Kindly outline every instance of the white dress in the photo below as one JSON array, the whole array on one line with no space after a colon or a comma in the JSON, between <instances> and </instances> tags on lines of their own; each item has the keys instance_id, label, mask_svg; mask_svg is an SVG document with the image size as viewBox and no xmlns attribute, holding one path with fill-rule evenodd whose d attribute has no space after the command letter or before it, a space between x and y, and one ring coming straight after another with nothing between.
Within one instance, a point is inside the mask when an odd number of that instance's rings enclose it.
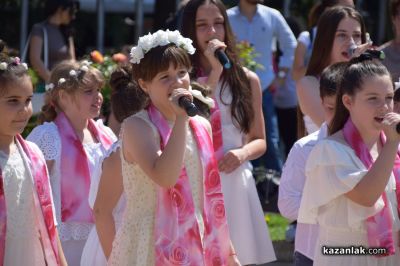
<instances>
[{"instance_id":1,"label":"white dress","mask_svg":"<svg viewBox=\"0 0 400 266\"><path fill-rule=\"evenodd\" d=\"M61 141L58 129L55 123L51 122L35 127L26 139L38 145L45 157L46 161L54 161L52 169L49 169L50 181L52 188L59 234L65 256L69 265L71 266L80 265L80 262L83 248L91 230L94 224L90 223L76 222L61 222L61 175L60 171L61 165ZM102 160L101 160L107 151L100 143L83 144L88 160L89 171L91 178L93 177ZM115 136L108 127L104 126L101 120L97 120L96 123L98 127L108 132L108 136Z\"/></svg>"},{"instance_id":2,"label":"white dress","mask_svg":"<svg viewBox=\"0 0 400 266\"><path fill-rule=\"evenodd\" d=\"M42 266L46 265L43 249L40 241L39 224L37 215L41 215L41 211L40 206L35 206L33 192L36 188L29 170L27 170L21 156L25 156L19 147L8 156L0 150L0 168L2 169L3 181L7 212L6 238L4 264L6 266L25 265Z\"/></svg>"},{"instance_id":3,"label":"white dress","mask_svg":"<svg viewBox=\"0 0 400 266\"><path fill-rule=\"evenodd\" d=\"M81 266L107 266L107 261L102 249L98 236L97 232L96 227L93 227L89 235L83 250L81 261ZM89 194L89 204L92 209L94 205L96 198L101 175L102 169L102 163L100 163L98 169L97 167L96 172L93 176L91 182ZM126 200L124 194L122 194L121 197L113 211L113 215L115 224L116 231L118 231L122 221L122 217L124 209L126 204ZM120 147L119 142L115 142L104 157L102 161L109 156L113 152L114 152Z\"/></svg>"},{"instance_id":4,"label":"white dress","mask_svg":"<svg viewBox=\"0 0 400 266\"><path fill-rule=\"evenodd\" d=\"M124 159L121 148L121 155L123 179L124 191L126 198L126 207L123 215L121 227L117 232L113 244L112 252L108 262L109 265L125 266L151 266L155 265L155 256L154 229L156 209L157 191L157 186L143 171L137 164L131 164ZM190 128L188 126L188 135L184 161L192 192L193 199L195 207L195 213L200 230L200 234L203 235L204 229L204 225L201 214L202 210L203 194L203 178L200 159L198 155L197 145L192 136ZM156 143L160 143L160 137L157 130L150 120L146 111L141 111L133 116L139 117L148 123L153 130L153 136L148 137L155 137ZM123 138L120 145L123 147ZM123 124L121 130L123 136Z\"/></svg>"},{"instance_id":5,"label":"white dress","mask_svg":"<svg viewBox=\"0 0 400 266\"><path fill-rule=\"evenodd\" d=\"M224 195L224 199L230 236L239 260L242 265L251 264L261 264L276 260L274 251L261 205L257 192L255 182L252 173L252 167L248 160L230 174L220 172L222 184L222 191ZM223 141L223 151L225 153L232 149L241 148L244 144L244 136L237 127L234 126L230 112L230 106L220 102L220 85L215 93L220 110ZM226 88L223 95L223 102L227 103L231 103L231 97L230 90Z\"/></svg>"},{"instance_id":6,"label":"white dress","mask_svg":"<svg viewBox=\"0 0 400 266\"><path fill-rule=\"evenodd\" d=\"M368 247L367 234L365 220L380 211L384 204L381 196L373 207L365 207L354 202L348 198L344 194L352 190L367 172L366 168L350 147L331 139L325 139L317 143L310 155L306 165L306 181L299 213L299 223L319 223L319 233L314 258L314 265L333 266L400 266L400 258L399 237L400 223L397 211L397 202L395 192L395 182L393 174L390 178L385 190L389 200L392 211L393 225L393 236L395 243L396 255L380 258L367 255L360 255L332 256L322 255L322 246L337 247L360 246Z\"/></svg>"}]
</instances>

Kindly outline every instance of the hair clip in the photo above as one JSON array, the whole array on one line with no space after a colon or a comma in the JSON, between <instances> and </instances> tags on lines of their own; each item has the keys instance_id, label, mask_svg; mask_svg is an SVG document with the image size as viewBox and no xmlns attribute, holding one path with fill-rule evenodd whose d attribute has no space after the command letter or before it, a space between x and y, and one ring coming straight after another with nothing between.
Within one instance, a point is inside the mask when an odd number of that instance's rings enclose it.
<instances>
[{"instance_id":1,"label":"hair clip","mask_svg":"<svg viewBox=\"0 0 400 266\"><path fill-rule=\"evenodd\" d=\"M47 84L45 85L45 89L46 91L50 91L54 88L54 84L52 83Z\"/></svg>"},{"instance_id":2,"label":"hair clip","mask_svg":"<svg viewBox=\"0 0 400 266\"><path fill-rule=\"evenodd\" d=\"M8 64L5 62L1 62L0 65L0 70L5 71L3 70L7 70Z\"/></svg>"},{"instance_id":3,"label":"hair clip","mask_svg":"<svg viewBox=\"0 0 400 266\"><path fill-rule=\"evenodd\" d=\"M66 79L64 78L60 78L58 82L58 85L61 85L66 82Z\"/></svg>"},{"instance_id":4,"label":"hair clip","mask_svg":"<svg viewBox=\"0 0 400 266\"><path fill-rule=\"evenodd\" d=\"M192 86L190 86L189 89L189 91L192 95L195 98L206 104L209 108L213 108L215 107L215 103L213 99L209 97L205 97L199 90L192 89Z\"/></svg>"}]
</instances>

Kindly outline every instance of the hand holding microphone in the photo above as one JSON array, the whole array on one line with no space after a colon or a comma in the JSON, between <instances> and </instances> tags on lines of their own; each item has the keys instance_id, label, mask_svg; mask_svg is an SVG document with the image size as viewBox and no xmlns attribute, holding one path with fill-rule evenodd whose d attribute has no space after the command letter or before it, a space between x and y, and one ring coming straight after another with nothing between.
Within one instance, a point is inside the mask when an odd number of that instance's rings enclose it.
<instances>
[{"instance_id":1,"label":"hand holding microphone","mask_svg":"<svg viewBox=\"0 0 400 266\"><path fill-rule=\"evenodd\" d=\"M229 69L231 67L231 63L228 57L222 48L220 48L216 50L214 54L217 59L218 59L221 64L225 69Z\"/></svg>"},{"instance_id":2,"label":"hand holding microphone","mask_svg":"<svg viewBox=\"0 0 400 266\"><path fill-rule=\"evenodd\" d=\"M173 108L177 116L178 115L182 115L185 113L189 116L193 116L197 115L198 111L198 110L194 103L193 102L191 93L186 89L182 88L177 88L173 90L169 99L172 103Z\"/></svg>"},{"instance_id":3,"label":"hand holding microphone","mask_svg":"<svg viewBox=\"0 0 400 266\"><path fill-rule=\"evenodd\" d=\"M181 96L178 100L178 102L179 106L186 110L187 115L192 117L198 114L198 110L196 106L188 96Z\"/></svg>"},{"instance_id":4,"label":"hand holding microphone","mask_svg":"<svg viewBox=\"0 0 400 266\"><path fill-rule=\"evenodd\" d=\"M400 115L396 113L392 112L391 112L384 115L382 123L384 127L383 129L388 140L400 140Z\"/></svg>"},{"instance_id":5,"label":"hand holding microphone","mask_svg":"<svg viewBox=\"0 0 400 266\"><path fill-rule=\"evenodd\" d=\"M231 68L231 62L224 50L226 46L224 43L217 39L212 39L208 41L208 47L205 51L205 55L209 58L210 62L215 61L216 58L225 70Z\"/></svg>"}]
</instances>

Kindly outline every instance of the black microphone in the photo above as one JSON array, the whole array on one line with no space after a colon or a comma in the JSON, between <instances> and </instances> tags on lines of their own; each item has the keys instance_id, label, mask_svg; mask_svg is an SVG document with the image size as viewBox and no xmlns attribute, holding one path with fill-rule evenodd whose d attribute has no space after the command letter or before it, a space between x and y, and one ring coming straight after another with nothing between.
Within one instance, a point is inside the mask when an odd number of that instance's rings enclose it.
<instances>
[{"instance_id":1,"label":"black microphone","mask_svg":"<svg viewBox=\"0 0 400 266\"><path fill-rule=\"evenodd\" d=\"M372 56L374 57L372 58L378 58L382 60L385 59L385 53L383 51L371 49L367 49L364 53L364 54L368 54ZM349 57L353 57L353 55L357 47L358 46L354 44L349 47L348 52Z\"/></svg>"},{"instance_id":2,"label":"black microphone","mask_svg":"<svg viewBox=\"0 0 400 266\"><path fill-rule=\"evenodd\" d=\"M216 50L214 54L215 56L219 61L225 69L229 69L231 67L231 63L228 57L225 52L224 52L222 48L220 48Z\"/></svg>"},{"instance_id":3,"label":"black microphone","mask_svg":"<svg viewBox=\"0 0 400 266\"><path fill-rule=\"evenodd\" d=\"M396 131L399 135L400 133L400 121L396 126Z\"/></svg>"},{"instance_id":4,"label":"black microphone","mask_svg":"<svg viewBox=\"0 0 400 266\"><path fill-rule=\"evenodd\" d=\"M191 100L188 96L181 96L178 100L178 102L179 106L186 110L187 115L192 117L196 115L198 113L198 109L194 103Z\"/></svg>"}]
</instances>

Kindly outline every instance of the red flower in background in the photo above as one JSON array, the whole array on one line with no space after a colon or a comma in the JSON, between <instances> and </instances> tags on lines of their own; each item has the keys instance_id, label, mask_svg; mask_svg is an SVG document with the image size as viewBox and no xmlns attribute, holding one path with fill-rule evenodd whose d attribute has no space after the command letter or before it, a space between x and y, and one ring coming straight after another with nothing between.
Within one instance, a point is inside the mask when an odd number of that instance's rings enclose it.
<instances>
[{"instance_id":1,"label":"red flower in background","mask_svg":"<svg viewBox=\"0 0 400 266\"><path fill-rule=\"evenodd\" d=\"M90 54L92 61L96 63L101 64L104 62L104 58L102 54L99 51L95 50L90 53Z\"/></svg>"}]
</instances>

